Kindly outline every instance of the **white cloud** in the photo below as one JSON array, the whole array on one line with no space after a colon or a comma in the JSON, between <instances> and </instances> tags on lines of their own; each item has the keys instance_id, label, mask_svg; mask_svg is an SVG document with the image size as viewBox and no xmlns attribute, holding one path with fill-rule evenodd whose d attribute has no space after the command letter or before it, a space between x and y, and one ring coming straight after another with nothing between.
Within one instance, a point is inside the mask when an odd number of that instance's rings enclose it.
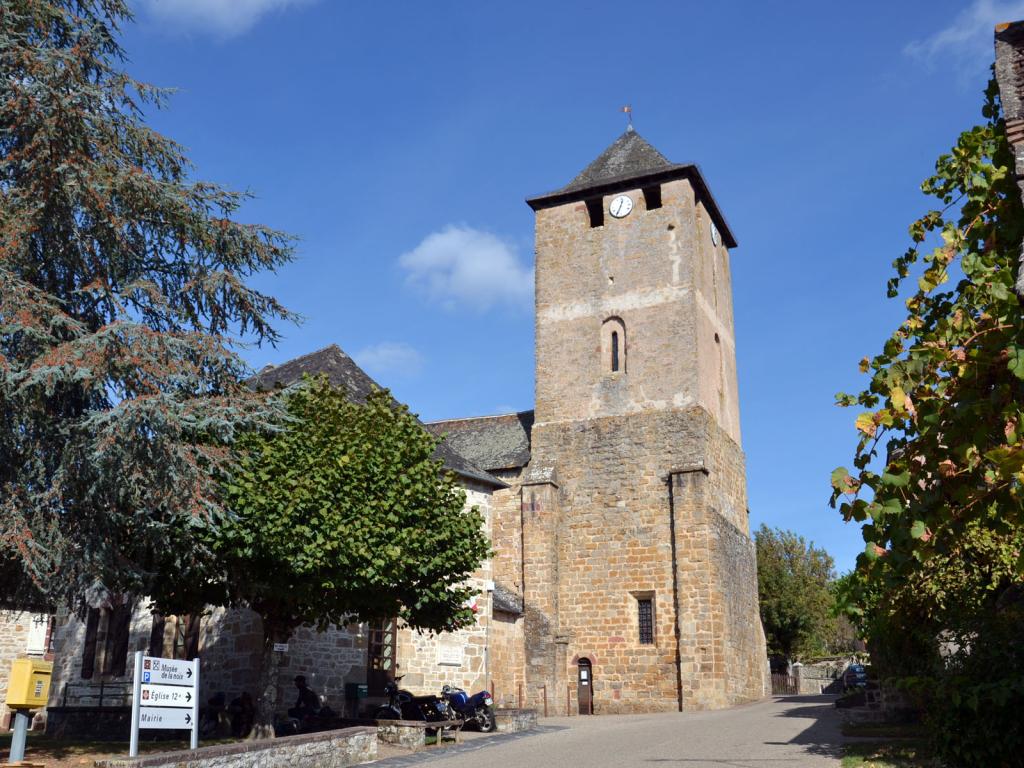
<instances>
[{"instance_id":1,"label":"white cloud","mask_svg":"<svg viewBox=\"0 0 1024 768\"><path fill-rule=\"evenodd\" d=\"M199 29L229 36L242 34L256 24L259 19L269 12L282 10L286 8L310 3L317 0L141 0L145 8L154 16L178 26Z\"/></svg>"},{"instance_id":2,"label":"white cloud","mask_svg":"<svg viewBox=\"0 0 1024 768\"><path fill-rule=\"evenodd\" d=\"M424 359L421 353L411 346L402 342L382 342L357 351L352 358L362 367L374 376L411 377L416 375L423 369ZM387 381L381 381L382 386L388 386Z\"/></svg>"},{"instance_id":3,"label":"white cloud","mask_svg":"<svg viewBox=\"0 0 1024 768\"><path fill-rule=\"evenodd\" d=\"M1024 18L1024 0L974 0L969 6L959 13L949 25L929 37L909 43L904 50L906 54L928 64L933 64L940 60L949 60L958 64L977 65L990 63L994 57L994 29L996 24Z\"/></svg>"},{"instance_id":4,"label":"white cloud","mask_svg":"<svg viewBox=\"0 0 1024 768\"><path fill-rule=\"evenodd\" d=\"M501 304L521 308L528 308L533 292L533 269L521 262L515 246L490 233L462 225L449 225L441 231L430 234L415 248L399 257L399 264L407 273L407 282L449 309L466 306L482 311Z\"/></svg>"}]
</instances>

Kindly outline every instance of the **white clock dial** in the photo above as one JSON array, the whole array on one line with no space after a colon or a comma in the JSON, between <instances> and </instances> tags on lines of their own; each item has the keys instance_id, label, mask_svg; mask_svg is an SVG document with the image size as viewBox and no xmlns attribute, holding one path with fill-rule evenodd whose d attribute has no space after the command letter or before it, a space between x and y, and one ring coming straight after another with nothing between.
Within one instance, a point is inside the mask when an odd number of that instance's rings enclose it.
<instances>
[{"instance_id":1,"label":"white clock dial","mask_svg":"<svg viewBox=\"0 0 1024 768\"><path fill-rule=\"evenodd\" d=\"M610 205L609 210L612 216L616 218L622 218L628 215L631 211L633 207L633 200L627 195L619 195L613 199Z\"/></svg>"},{"instance_id":2,"label":"white clock dial","mask_svg":"<svg viewBox=\"0 0 1024 768\"><path fill-rule=\"evenodd\" d=\"M711 238L714 246L718 246L721 241L720 234L713 221L710 226Z\"/></svg>"}]
</instances>

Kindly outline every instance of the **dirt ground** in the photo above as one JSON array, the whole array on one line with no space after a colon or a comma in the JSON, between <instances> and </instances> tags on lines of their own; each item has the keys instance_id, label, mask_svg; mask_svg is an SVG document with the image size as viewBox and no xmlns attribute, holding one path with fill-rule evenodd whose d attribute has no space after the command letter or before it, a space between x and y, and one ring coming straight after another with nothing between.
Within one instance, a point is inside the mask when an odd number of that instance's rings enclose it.
<instances>
[{"instance_id":1,"label":"dirt ground","mask_svg":"<svg viewBox=\"0 0 1024 768\"><path fill-rule=\"evenodd\" d=\"M44 765L47 768L90 768L94 761L108 757L116 757L128 756L128 742L88 742L51 739L41 734L29 734L26 750L26 762ZM140 753L149 753L171 751L188 748L189 743L185 741L164 740L155 742L144 742L140 744ZM9 753L11 734L3 734L0 738L0 760L6 762ZM226 742L220 741L206 744Z\"/></svg>"}]
</instances>

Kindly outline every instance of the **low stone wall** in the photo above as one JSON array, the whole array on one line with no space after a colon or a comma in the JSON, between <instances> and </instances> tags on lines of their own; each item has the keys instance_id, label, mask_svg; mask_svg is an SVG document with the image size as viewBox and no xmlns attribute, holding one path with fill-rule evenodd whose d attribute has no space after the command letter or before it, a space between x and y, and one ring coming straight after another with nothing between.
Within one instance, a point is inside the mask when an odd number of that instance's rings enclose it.
<instances>
[{"instance_id":1,"label":"low stone wall","mask_svg":"<svg viewBox=\"0 0 1024 768\"><path fill-rule=\"evenodd\" d=\"M496 709L495 714L497 730L501 732L517 732L531 730L537 725L537 710L533 709Z\"/></svg>"},{"instance_id":2,"label":"low stone wall","mask_svg":"<svg viewBox=\"0 0 1024 768\"><path fill-rule=\"evenodd\" d=\"M426 724L421 721L391 720L378 720L376 725L378 741L416 751L425 746Z\"/></svg>"},{"instance_id":3,"label":"low stone wall","mask_svg":"<svg viewBox=\"0 0 1024 768\"><path fill-rule=\"evenodd\" d=\"M96 768L254 768L291 768L296 765L305 768L343 768L374 760L377 756L377 729L372 727L357 727L333 731L206 747L197 750L179 751L133 758L118 758L95 762Z\"/></svg>"}]
</instances>

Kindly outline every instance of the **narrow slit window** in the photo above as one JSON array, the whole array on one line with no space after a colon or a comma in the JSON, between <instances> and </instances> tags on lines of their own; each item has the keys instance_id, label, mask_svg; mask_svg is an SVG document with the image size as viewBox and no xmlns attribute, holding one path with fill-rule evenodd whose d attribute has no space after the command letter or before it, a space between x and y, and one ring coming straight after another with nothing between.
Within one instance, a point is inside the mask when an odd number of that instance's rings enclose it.
<instances>
[{"instance_id":1,"label":"narrow slit window","mask_svg":"<svg viewBox=\"0 0 1024 768\"><path fill-rule=\"evenodd\" d=\"M617 331L613 331L611 335L611 368L612 372L619 372L619 336Z\"/></svg>"},{"instance_id":2,"label":"narrow slit window","mask_svg":"<svg viewBox=\"0 0 1024 768\"><path fill-rule=\"evenodd\" d=\"M637 600L638 612L639 640L641 644L654 644L653 608L653 600L650 598L641 598Z\"/></svg>"},{"instance_id":3,"label":"narrow slit window","mask_svg":"<svg viewBox=\"0 0 1024 768\"><path fill-rule=\"evenodd\" d=\"M650 211L662 207L661 185L654 186L644 187L642 191L644 197L646 210Z\"/></svg>"},{"instance_id":4,"label":"narrow slit window","mask_svg":"<svg viewBox=\"0 0 1024 768\"><path fill-rule=\"evenodd\" d=\"M586 205L589 217L590 227L594 228L603 226L604 222L604 215L603 198L595 198L586 201Z\"/></svg>"}]
</instances>

